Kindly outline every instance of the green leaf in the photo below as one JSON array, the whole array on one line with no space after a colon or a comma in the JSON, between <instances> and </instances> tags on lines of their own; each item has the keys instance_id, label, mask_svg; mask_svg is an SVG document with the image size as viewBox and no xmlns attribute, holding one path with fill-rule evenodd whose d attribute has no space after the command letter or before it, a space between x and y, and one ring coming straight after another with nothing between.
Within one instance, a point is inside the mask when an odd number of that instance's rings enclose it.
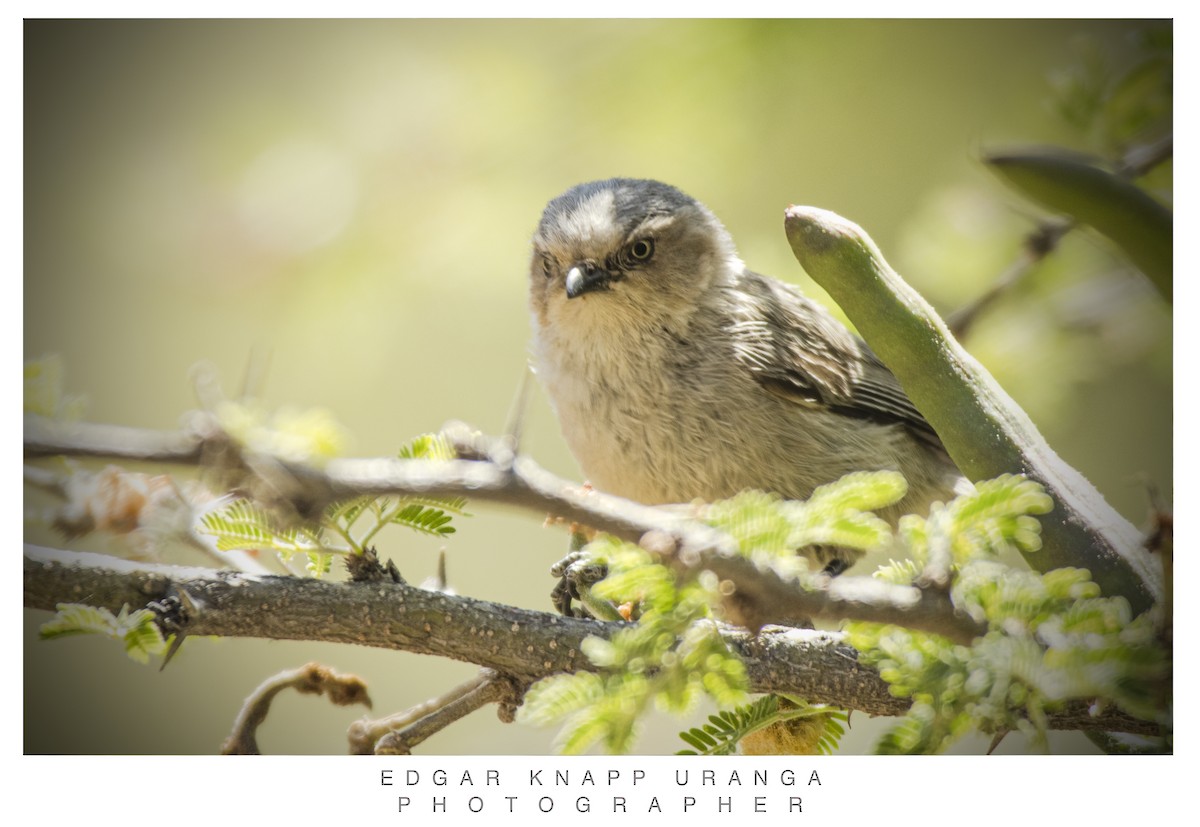
<instances>
[{"instance_id":1,"label":"green leaf","mask_svg":"<svg viewBox=\"0 0 1200 827\"><path fill-rule=\"evenodd\" d=\"M806 546L821 545L867 550L885 547L890 543L892 531L888 523L870 511L892 505L902 499L907 490L907 484L901 475L894 471L852 473L830 484L819 487L807 501L784 501L776 495L757 491L745 491L727 500L710 504L705 513L706 522L728 534L737 544L741 553L753 559L763 558L783 574L800 565L795 551Z\"/></svg>"},{"instance_id":2,"label":"green leaf","mask_svg":"<svg viewBox=\"0 0 1200 827\"><path fill-rule=\"evenodd\" d=\"M259 405L225 400L218 405L215 412L223 431L249 450L280 458L288 462L307 463L319 466L340 452L347 439L346 432L329 411L319 408L304 409L284 408L272 412Z\"/></svg>"},{"instance_id":3,"label":"green leaf","mask_svg":"<svg viewBox=\"0 0 1200 827\"><path fill-rule=\"evenodd\" d=\"M736 750L737 742L746 735L769 725L778 719L779 697L775 695L766 695L749 704L730 710L724 710L709 717L709 722L699 727L680 733L680 737L695 748L695 752L683 751L678 754L725 755L731 754Z\"/></svg>"},{"instance_id":4,"label":"green leaf","mask_svg":"<svg viewBox=\"0 0 1200 827\"><path fill-rule=\"evenodd\" d=\"M164 654L168 644L158 627L154 613L147 609L141 609L131 612L124 605L118 615L113 615L107 608L90 606L83 604L63 604L56 605L57 613L53 618L42 625L39 630L39 639L46 640L81 634L97 634L121 642L127 655L138 663L147 663L150 657Z\"/></svg>"},{"instance_id":5,"label":"green leaf","mask_svg":"<svg viewBox=\"0 0 1200 827\"><path fill-rule=\"evenodd\" d=\"M457 459L457 454L448 439L442 434L427 433L414 438L407 444L401 447L398 452L398 457L402 459L447 460Z\"/></svg>"},{"instance_id":6,"label":"green leaf","mask_svg":"<svg viewBox=\"0 0 1200 827\"><path fill-rule=\"evenodd\" d=\"M607 738L609 734L609 728L602 719L586 717L580 720L577 726L567 726L560 735L559 748L563 754L574 755L581 754L594 744Z\"/></svg>"},{"instance_id":7,"label":"green leaf","mask_svg":"<svg viewBox=\"0 0 1200 827\"><path fill-rule=\"evenodd\" d=\"M847 719L847 713L822 705L810 705L800 700L772 695L767 695L747 705L725 710L710 716L708 724L679 733L680 737L694 749L683 750L676 754L726 755L735 753L739 742L747 736L771 726L799 719L812 719L818 723L815 751L822 754L831 754L845 730L842 725Z\"/></svg>"},{"instance_id":8,"label":"green leaf","mask_svg":"<svg viewBox=\"0 0 1200 827\"><path fill-rule=\"evenodd\" d=\"M1135 185L1079 156L1049 149L992 154L984 158L985 163L1004 180L1023 194L1055 211L1068 215L1092 227L1115 243L1136 267L1150 279L1168 302L1172 302L1173 254L1173 219L1171 211Z\"/></svg>"},{"instance_id":9,"label":"green leaf","mask_svg":"<svg viewBox=\"0 0 1200 827\"><path fill-rule=\"evenodd\" d=\"M1170 652L1162 644L1151 612L1134 618L1125 597L1103 597L1085 569L1060 568L1042 574L1010 567L995 560L976 559L957 569L950 596L957 609L988 625L989 631L968 647L954 644L940 637L897 627L862 623L848 624L848 640L859 651L861 662L876 669L894 696L912 698L913 705L900 723L877 745L880 752L937 752L972 727L988 734L1008 730L1024 732L1037 745L1045 747L1048 715L1068 700L1115 706L1130 715L1170 729ZM994 495L999 488L1020 491L1012 480L1002 480L962 508L952 503L942 514L957 514L961 520L941 520L951 532L976 523L983 514L990 520L1006 512L985 506L1001 502Z\"/></svg>"},{"instance_id":10,"label":"green leaf","mask_svg":"<svg viewBox=\"0 0 1200 827\"><path fill-rule=\"evenodd\" d=\"M609 752L628 751L639 728L639 718L652 707L678 714L692 710L705 693L720 704L742 703L748 681L742 662L727 647L711 617L710 607L718 596L696 581L678 585L674 574L636 546L604 536L587 545L579 565L605 565L609 576L589 589L594 600L587 605L637 603L638 622L625 625L609 637L591 636L582 641L581 649L600 673L574 677L580 682L556 679L536 687L532 702L527 698L522 719L543 722L567 716L558 741L566 751L579 751L600 741Z\"/></svg>"},{"instance_id":11,"label":"green leaf","mask_svg":"<svg viewBox=\"0 0 1200 827\"><path fill-rule=\"evenodd\" d=\"M603 681L596 673L580 672L579 673L554 675L537 682L528 691L518 712L518 720L526 724L541 726L557 722L596 702L603 696Z\"/></svg>"},{"instance_id":12,"label":"green leaf","mask_svg":"<svg viewBox=\"0 0 1200 827\"><path fill-rule=\"evenodd\" d=\"M449 524L452 517L439 508L427 507L419 503L406 503L392 515L390 521L397 524L406 526L411 529L420 533L438 536L444 536L455 532L455 528Z\"/></svg>"},{"instance_id":13,"label":"green leaf","mask_svg":"<svg viewBox=\"0 0 1200 827\"><path fill-rule=\"evenodd\" d=\"M957 497L942 512L944 517L937 521L931 513L928 527L943 530L947 520L952 524L952 537L948 538L957 563L961 564L979 556L999 554L1013 547L1022 552L1036 552L1041 546L1040 523L1029 515L1049 513L1054 504L1041 485L1020 475L1002 475L994 479L978 482L972 492Z\"/></svg>"},{"instance_id":14,"label":"green leaf","mask_svg":"<svg viewBox=\"0 0 1200 827\"><path fill-rule=\"evenodd\" d=\"M349 529L366 512L383 498L373 497L368 495L364 495L350 499L332 502L327 508L323 519L329 523L338 523Z\"/></svg>"},{"instance_id":15,"label":"green leaf","mask_svg":"<svg viewBox=\"0 0 1200 827\"><path fill-rule=\"evenodd\" d=\"M907 483L902 474L894 471L875 471L871 472L857 472L845 475L834 483L818 486L806 502L810 508L829 510L875 511L895 504L904 497L908 489Z\"/></svg>"},{"instance_id":16,"label":"green leaf","mask_svg":"<svg viewBox=\"0 0 1200 827\"><path fill-rule=\"evenodd\" d=\"M200 530L216 537L218 548L222 550L247 549L263 549L276 551L286 558L296 553L307 553L322 550L340 553L346 550L334 548L324 548L320 539L306 528L280 529L275 526L274 521L266 511L251 501L238 499L205 514L200 521Z\"/></svg>"}]
</instances>

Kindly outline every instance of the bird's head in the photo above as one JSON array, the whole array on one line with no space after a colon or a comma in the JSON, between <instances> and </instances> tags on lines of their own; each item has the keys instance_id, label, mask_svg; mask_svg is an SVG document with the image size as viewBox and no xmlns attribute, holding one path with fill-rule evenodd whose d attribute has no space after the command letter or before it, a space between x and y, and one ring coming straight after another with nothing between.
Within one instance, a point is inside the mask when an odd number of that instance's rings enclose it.
<instances>
[{"instance_id":1,"label":"bird's head","mask_svg":"<svg viewBox=\"0 0 1200 827\"><path fill-rule=\"evenodd\" d=\"M677 189L656 181L617 178L577 185L548 203L534 236L530 275L530 302L539 324L660 324L685 319L696 307L702 295L729 270L741 266L728 233L708 208Z\"/></svg>"}]
</instances>

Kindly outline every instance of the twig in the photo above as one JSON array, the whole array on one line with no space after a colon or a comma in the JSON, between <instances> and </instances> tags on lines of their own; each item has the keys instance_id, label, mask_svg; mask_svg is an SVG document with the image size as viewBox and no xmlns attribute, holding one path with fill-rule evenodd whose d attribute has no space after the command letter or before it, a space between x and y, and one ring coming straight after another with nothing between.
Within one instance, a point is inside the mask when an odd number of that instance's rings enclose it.
<instances>
[{"instance_id":1,"label":"twig","mask_svg":"<svg viewBox=\"0 0 1200 827\"><path fill-rule=\"evenodd\" d=\"M505 427L503 432L508 439L514 454L520 451L520 444L527 412L530 392L532 371L527 363L523 370L511 407Z\"/></svg>"},{"instance_id":2,"label":"twig","mask_svg":"<svg viewBox=\"0 0 1200 827\"><path fill-rule=\"evenodd\" d=\"M1168 133L1155 140L1133 145L1126 150L1116 167L1116 174L1130 180L1143 176L1155 167L1171 158L1173 154L1173 133Z\"/></svg>"},{"instance_id":3,"label":"twig","mask_svg":"<svg viewBox=\"0 0 1200 827\"><path fill-rule=\"evenodd\" d=\"M62 551L25 545L24 600L26 607L51 610L60 602L83 602L117 611L124 605L138 607L184 589L195 603L186 625L187 634L349 643L446 657L488 667L522 685L552 674L595 669L580 648L586 636L609 637L626 625L573 618L424 590L404 584L340 583L284 576L253 576L236 572L135 563L103 555ZM894 697L878 674L858 663L857 655L840 634L768 626L755 635L739 629L722 629L723 639L745 664L752 692L782 692L875 715L900 715L908 708L908 700ZM1094 729L1156 734L1155 725L1106 709L1092 716L1086 704L1074 703L1048 717L1051 729Z\"/></svg>"},{"instance_id":4,"label":"twig","mask_svg":"<svg viewBox=\"0 0 1200 827\"><path fill-rule=\"evenodd\" d=\"M725 602L731 621L754 631L768 624L802 624L811 619L839 620L845 619L894 624L941 635L955 642L967 644L986 632L986 627L957 611L944 590L919 588L886 583L873 578L843 576L805 587L768 569L761 569L744 557L706 548L678 551L667 537L654 533L644 538L641 545L672 563L685 574L706 570L735 586Z\"/></svg>"},{"instance_id":5,"label":"twig","mask_svg":"<svg viewBox=\"0 0 1200 827\"><path fill-rule=\"evenodd\" d=\"M256 738L256 731L268 715L272 701L279 692L289 688L304 693L328 695L331 702L340 706L359 704L372 705L364 682L356 676L338 673L329 668L316 663L310 663L297 669L286 670L264 681L246 700L236 719L231 734L222 745L221 754L261 755Z\"/></svg>"},{"instance_id":6,"label":"twig","mask_svg":"<svg viewBox=\"0 0 1200 827\"><path fill-rule=\"evenodd\" d=\"M1072 221L1046 219L1039 222L1023 239L1017 257L995 279L985 292L973 300L946 315L945 322L956 339L962 341L980 315L1017 284L1056 248L1061 240L1076 224Z\"/></svg>"},{"instance_id":7,"label":"twig","mask_svg":"<svg viewBox=\"0 0 1200 827\"><path fill-rule=\"evenodd\" d=\"M497 673L493 670L484 668L475 677L455 687L442 695L414 706L403 712L378 719L362 719L353 723L348 732L351 754L374 754L376 744L381 737L393 731L402 729L463 697L491 680Z\"/></svg>"},{"instance_id":8,"label":"twig","mask_svg":"<svg viewBox=\"0 0 1200 827\"><path fill-rule=\"evenodd\" d=\"M523 694L524 688L515 686L493 670L483 669L475 679L454 690L455 696L419 715L410 723L386 732L375 742L374 755L409 755L412 748L447 726L487 704L508 702L510 706Z\"/></svg>"},{"instance_id":9,"label":"twig","mask_svg":"<svg viewBox=\"0 0 1200 827\"><path fill-rule=\"evenodd\" d=\"M66 455L119 458L142 461L194 464L199 462L206 438L199 433L189 434L177 431L160 431L91 423L61 423L40 417L26 415L24 423L24 453L27 458L62 454Z\"/></svg>"}]
</instances>

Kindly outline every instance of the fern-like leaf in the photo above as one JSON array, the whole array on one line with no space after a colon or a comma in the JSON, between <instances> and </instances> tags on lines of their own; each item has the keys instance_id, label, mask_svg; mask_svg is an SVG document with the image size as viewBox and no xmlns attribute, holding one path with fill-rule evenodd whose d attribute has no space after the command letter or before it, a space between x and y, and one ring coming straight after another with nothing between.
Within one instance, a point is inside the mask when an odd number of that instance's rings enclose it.
<instances>
[{"instance_id":1,"label":"fern-like leaf","mask_svg":"<svg viewBox=\"0 0 1200 827\"><path fill-rule=\"evenodd\" d=\"M456 516L472 516L466 511L467 497L432 497L421 495L405 495L402 500L407 503L417 504L442 510Z\"/></svg>"},{"instance_id":2,"label":"fern-like leaf","mask_svg":"<svg viewBox=\"0 0 1200 827\"><path fill-rule=\"evenodd\" d=\"M324 517L327 522L340 524L348 530L365 513L370 510L372 506L379 502L380 498L365 495L349 499L333 502L328 506Z\"/></svg>"},{"instance_id":3,"label":"fern-like leaf","mask_svg":"<svg viewBox=\"0 0 1200 827\"><path fill-rule=\"evenodd\" d=\"M604 689L602 679L594 673L587 672L551 676L535 683L528 691L518 713L519 720L523 723L538 726L557 722L587 707L602 698Z\"/></svg>"},{"instance_id":4,"label":"fern-like leaf","mask_svg":"<svg viewBox=\"0 0 1200 827\"><path fill-rule=\"evenodd\" d=\"M398 452L398 457L402 459L451 460L458 458L455 450L443 434L427 433L414 438L407 444L401 447Z\"/></svg>"},{"instance_id":5,"label":"fern-like leaf","mask_svg":"<svg viewBox=\"0 0 1200 827\"><path fill-rule=\"evenodd\" d=\"M727 755L736 752L740 742L751 737L772 745L774 749L764 750L761 743L756 743L753 752L801 752L817 754L832 754L845 730L844 724L849 720L846 712L821 705L810 705L795 698L767 695L748 705L720 712L709 717L709 724L680 733L680 737L693 748L676 753L682 755ZM764 739L758 735L771 726L786 727L788 722L806 719L809 725L798 727L793 725L784 732L775 731L775 737Z\"/></svg>"},{"instance_id":6,"label":"fern-like leaf","mask_svg":"<svg viewBox=\"0 0 1200 827\"><path fill-rule=\"evenodd\" d=\"M218 548L222 550L245 549L269 549L288 556L298 552L304 553L321 549L322 544L312 532L304 528L280 530L276 528L269 514L259 506L247 500L234 500L224 507L211 511L203 516L200 522L202 530L217 537Z\"/></svg>"},{"instance_id":7,"label":"fern-like leaf","mask_svg":"<svg viewBox=\"0 0 1200 827\"><path fill-rule=\"evenodd\" d=\"M779 696L767 695L749 704L730 710L723 710L709 717L709 722L700 727L680 733L680 737L692 746L694 750L683 750L677 753L681 755L729 755L736 751L738 741L750 733L762 729L779 719Z\"/></svg>"},{"instance_id":8,"label":"fern-like leaf","mask_svg":"<svg viewBox=\"0 0 1200 827\"><path fill-rule=\"evenodd\" d=\"M200 530L216 537L217 547L221 550L249 549L274 551L286 562L297 554L305 555L307 572L316 577L320 577L329 572L332 555L348 553L349 549L330 545L324 541L321 534L303 526L287 529L277 529L269 514L256 504L246 500L234 500L225 506L206 513L200 521ZM351 513L356 506L352 504L346 511Z\"/></svg>"},{"instance_id":9,"label":"fern-like leaf","mask_svg":"<svg viewBox=\"0 0 1200 827\"><path fill-rule=\"evenodd\" d=\"M168 643L163 637L155 619L155 614L146 608L130 612L125 605L116 616L106 608L77 604L60 603L56 606L57 614L39 628L39 638L46 640L81 634L97 634L122 642L127 656L140 663L147 663L150 657L163 654Z\"/></svg>"},{"instance_id":10,"label":"fern-like leaf","mask_svg":"<svg viewBox=\"0 0 1200 827\"><path fill-rule=\"evenodd\" d=\"M450 524L452 517L440 508L425 506L417 502L406 502L389 520L394 523L406 526L415 531L436 536L445 536L453 533L457 530Z\"/></svg>"}]
</instances>

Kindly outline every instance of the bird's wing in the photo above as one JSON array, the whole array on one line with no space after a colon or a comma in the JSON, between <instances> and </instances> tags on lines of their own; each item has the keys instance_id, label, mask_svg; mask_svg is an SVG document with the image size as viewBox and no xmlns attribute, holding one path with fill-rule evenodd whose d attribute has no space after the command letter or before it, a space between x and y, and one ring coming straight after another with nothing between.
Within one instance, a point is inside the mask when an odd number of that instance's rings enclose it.
<instances>
[{"instance_id":1,"label":"bird's wing","mask_svg":"<svg viewBox=\"0 0 1200 827\"><path fill-rule=\"evenodd\" d=\"M863 341L849 332L824 309L787 284L747 271L737 282L737 317L730 327L737 357L766 390L802 405L821 406L842 414L887 423L900 423L925 443L941 448L941 442L930 425L911 402L896 379Z\"/></svg>"}]
</instances>

